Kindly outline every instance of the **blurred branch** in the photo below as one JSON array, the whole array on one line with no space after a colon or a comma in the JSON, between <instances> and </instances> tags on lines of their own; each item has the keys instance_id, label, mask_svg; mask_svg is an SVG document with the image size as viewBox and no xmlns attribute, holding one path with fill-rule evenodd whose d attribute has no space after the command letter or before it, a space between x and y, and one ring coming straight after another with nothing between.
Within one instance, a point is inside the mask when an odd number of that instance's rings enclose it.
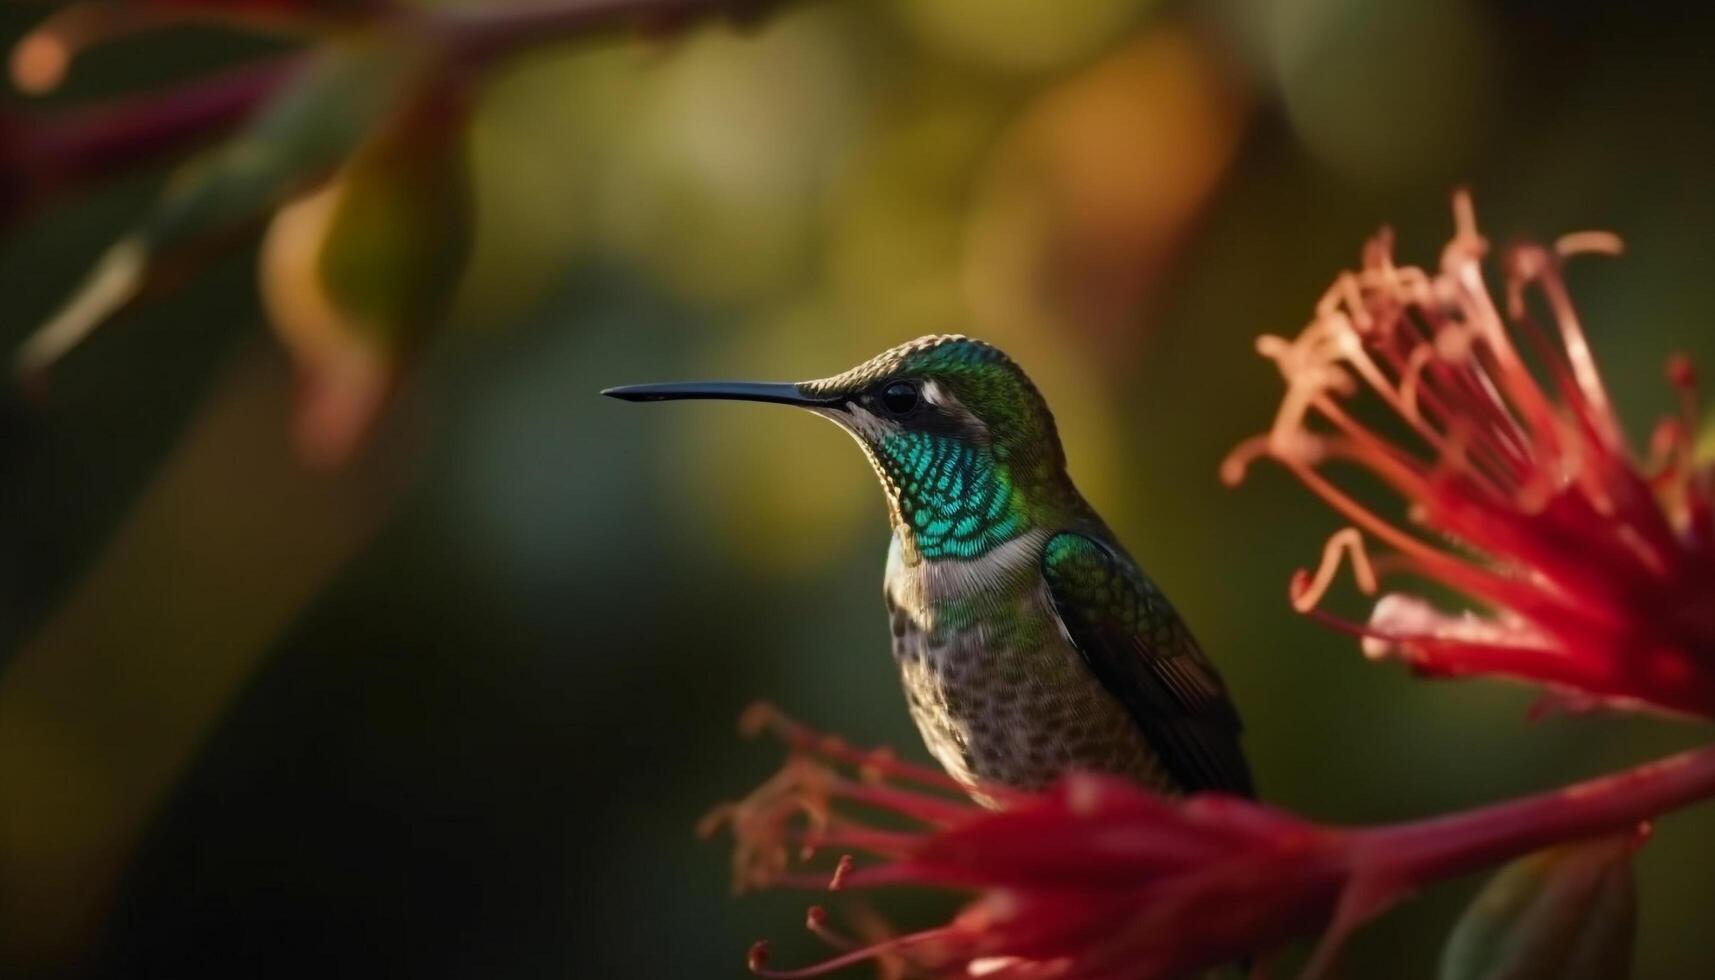
<instances>
[{"instance_id":1,"label":"blurred branch","mask_svg":"<svg viewBox=\"0 0 1715 980\"><path fill-rule=\"evenodd\" d=\"M303 60L296 54L252 63L158 92L124 98L54 116L15 116L0 123L10 187L0 188L0 221L14 220L23 211L80 185L114 176L136 166L180 154L219 135L248 116L280 87ZM635 29L656 35L679 30L695 22L724 17L738 23L751 23L785 0L552 0L521 5L472 4L465 7L377 13L367 27L419 37L447 52L460 65L475 68L539 44Z\"/></svg>"},{"instance_id":2,"label":"blurred branch","mask_svg":"<svg viewBox=\"0 0 1715 980\"><path fill-rule=\"evenodd\" d=\"M13 167L22 174L27 204L38 205L53 194L70 190L85 182L98 181L162 157L174 155L219 136L242 120L302 62L301 56L292 55L244 65L159 92L123 98L37 120L27 118L14 123Z\"/></svg>"},{"instance_id":3,"label":"blurred branch","mask_svg":"<svg viewBox=\"0 0 1715 980\"><path fill-rule=\"evenodd\" d=\"M1464 874L1546 846L1630 830L1670 812L1715 797L1715 746L1704 746L1568 786L1452 814L1357 832L1392 862L1414 868L1418 880L1433 881Z\"/></svg>"}]
</instances>

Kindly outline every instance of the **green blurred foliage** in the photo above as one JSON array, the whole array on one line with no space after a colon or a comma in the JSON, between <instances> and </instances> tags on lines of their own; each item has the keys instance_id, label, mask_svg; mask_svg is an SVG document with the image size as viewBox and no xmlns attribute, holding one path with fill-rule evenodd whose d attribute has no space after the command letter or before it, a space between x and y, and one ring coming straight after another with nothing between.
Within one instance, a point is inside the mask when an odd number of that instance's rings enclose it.
<instances>
[{"instance_id":1,"label":"green blurred foliage","mask_svg":"<svg viewBox=\"0 0 1715 980\"><path fill-rule=\"evenodd\" d=\"M55 860L108 869L100 898L12 875L6 901L87 903L69 949L17 931L0 936L0 976L739 977L749 940L768 935L785 964L817 951L796 929L807 895L727 896L725 849L690 835L705 806L745 791L777 757L731 734L742 705L763 696L820 727L920 754L894 679L878 591L886 534L879 494L859 453L822 422L758 405L631 407L595 397L605 384L699 376L820 377L922 332L965 331L997 341L1030 369L1059 415L1075 478L1185 613L1233 686L1265 796L1335 822L1403 818L1474 804L1638 761L1706 736L1706 728L1642 718L1522 718L1530 692L1490 682L1430 685L1361 661L1353 644L1290 613L1285 586L1338 523L1284 475L1264 467L1238 492L1219 489L1218 460L1270 419L1280 387L1251 338L1293 330L1378 224L1397 227L1405 259L1432 262L1449 227L1448 190L1467 181L1496 240L1602 226L1625 236L1626 259L1574 265L1571 281L1610 385L1635 437L1673 403L1660 369L1675 348L1715 371L1715 302L1703 264L1715 218L1715 133L1705 123L1715 18L1542 3L907 1L871 4L824 1L782 11L749 34L713 27L667 42L570 47L517 62L481 88L470 135L476 234L452 319L371 452L406 461L359 477L353 495L388 507L379 531L242 455L188 435L232 416L265 458L287 465L286 418L232 407L230 381L264 341L251 252L228 255L182 290L138 309L65 360L40 401L7 400L0 422L0 631L13 689L79 609L121 617L105 624L30 706L62 732L63 765L0 783L0 807L61 833ZM4 241L2 340L14 347L146 207L164 173L124 179L36 217ZM1715 973L1703 923L1715 895L1715 855L1706 808L1668 817L1638 856L1638 977ZM77 65L70 96L124 92L256 51L224 33L188 30L125 41ZM1358 934L1349 976L1426 977L1474 882L1433 891ZM110 807L136 824L124 837L80 837L102 792L134 792L115 772L160 769L148 806ZM205 502L258 493L258 480L277 491L222 522ZM171 756L159 735L207 714L197 743ZM5 11L12 37L30 12Z\"/></svg>"},{"instance_id":2,"label":"green blurred foliage","mask_svg":"<svg viewBox=\"0 0 1715 980\"><path fill-rule=\"evenodd\" d=\"M333 168L382 124L413 77L416 59L406 47L382 41L329 44L269 100L237 134L179 172L165 187L159 201L95 261L87 276L19 352L25 370L42 371L96 328L136 300L172 259L262 217L305 182L305 175Z\"/></svg>"},{"instance_id":3,"label":"green blurred foliage","mask_svg":"<svg viewBox=\"0 0 1715 980\"><path fill-rule=\"evenodd\" d=\"M1637 911L1637 896L1631 859L1636 842L1628 835L1556 846L1512 862L1497 872L1460 918L1443 951L1438 978L1445 980L1598 980L1628 975L1632 960Z\"/></svg>"}]
</instances>

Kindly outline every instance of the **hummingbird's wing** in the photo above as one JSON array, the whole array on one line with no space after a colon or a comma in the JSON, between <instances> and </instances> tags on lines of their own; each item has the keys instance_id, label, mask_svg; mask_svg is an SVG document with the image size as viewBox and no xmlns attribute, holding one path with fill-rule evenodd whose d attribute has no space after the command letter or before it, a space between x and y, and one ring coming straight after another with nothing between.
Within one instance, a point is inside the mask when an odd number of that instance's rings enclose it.
<instances>
[{"instance_id":1,"label":"hummingbird's wing","mask_svg":"<svg viewBox=\"0 0 1715 980\"><path fill-rule=\"evenodd\" d=\"M1238 741L1242 726L1220 677L1166 598L1137 567L1101 542L1076 532L1061 532L1045 544L1041 567L1056 612L1069 638L1102 684L1128 708L1174 781L1187 792L1214 790L1248 796L1255 795L1250 772Z\"/></svg>"}]
</instances>

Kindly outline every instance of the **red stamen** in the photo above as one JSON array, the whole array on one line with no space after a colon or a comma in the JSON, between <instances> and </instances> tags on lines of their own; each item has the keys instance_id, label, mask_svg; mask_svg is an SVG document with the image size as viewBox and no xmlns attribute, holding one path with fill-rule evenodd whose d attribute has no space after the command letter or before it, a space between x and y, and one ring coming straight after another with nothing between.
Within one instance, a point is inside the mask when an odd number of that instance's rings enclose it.
<instances>
[{"instance_id":1,"label":"red stamen","mask_svg":"<svg viewBox=\"0 0 1715 980\"><path fill-rule=\"evenodd\" d=\"M779 980L796 980L824 976L853 965L876 959L890 953L906 952L916 947L929 945L940 941L960 938L956 927L950 926L895 937L864 947L858 948L813 965L791 970L769 970L764 968L767 960L766 942L757 944L762 947L763 957L760 965L753 965L757 946L752 947L753 964L750 969L758 975Z\"/></svg>"},{"instance_id":2,"label":"red stamen","mask_svg":"<svg viewBox=\"0 0 1715 980\"><path fill-rule=\"evenodd\" d=\"M955 801L884 785L838 781L829 785L829 794L859 802L871 804L908 815L927 824L941 826L967 818L976 807L967 801Z\"/></svg>"},{"instance_id":3,"label":"red stamen","mask_svg":"<svg viewBox=\"0 0 1715 980\"><path fill-rule=\"evenodd\" d=\"M1348 527L1332 535L1325 545L1322 560L1313 578L1294 575L1291 591L1293 607L1300 612L1307 612L1316 607L1337 573L1343 555L1350 555L1355 579L1360 590L1367 595L1373 595L1377 588L1377 580L1364 548L1362 536L1356 529Z\"/></svg>"},{"instance_id":4,"label":"red stamen","mask_svg":"<svg viewBox=\"0 0 1715 980\"><path fill-rule=\"evenodd\" d=\"M1594 684L1587 693L1615 705L1648 704L1715 715L1715 612L1715 571L1715 466L1696 468L1691 435L1697 424L1692 372L1683 357L1670 361L1669 377L1681 395L1677 423L1657 428L1648 478L1632 459L1559 268L1565 254L1619 251L1618 239L1604 233L1580 233L1561 239L1553 250L1525 243L1503 254L1505 306L1497 305L1481 273L1488 246L1477 230L1470 197L1461 191L1454 200L1456 230L1436 271L1394 265L1386 230L1366 244L1362 269L1340 275L1318 303L1316 317L1296 338L1260 337L1257 350L1275 362L1288 383L1269 433L1240 443L1222 464L1222 479L1236 484L1257 456L1272 456L1352 524L1397 552L1384 562L1440 583L1497 610L1496 635L1510 634L1506 619L1529 625L1531 643L1487 650L1473 619L1450 636L1368 629L1319 614L1333 626L1405 651L1423 671L1507 673L1556 685ZM1353 462L1398 492L1422 531L1448 541L1443 548L1380 517L1324 475L1330 458ZM1290 582L1295 608L1313 614L1353 539L1330 540L1314 576L1298 572ZM1367 391L1406 423L1429 451L1404 448L1359 421L1348 405ZM1541 328L1529 313L1532 305L1545 309L1552 323ZM1679 679L1669 682L1650 663L1671 663ZM1425 618L1424 629L1439 630L1452 620ZM1459 642L1473 645L1464 660L1454 655Z\"/></svg>"},{"instance_id":5,"label":"red stamen","mask_svg":"<svg viewBox=\"0 0 1715 980\"><path fill-rule=\"evenodd\" d=\"M854 865L854 859L850 854L841 856L831 878L828 883L828 890L837 891L841 889L846 879L851 875Z\"/></svg>"},{"instance_id":6,"label":"red stamen","mask_svg":"<svg viewBox=\"0 0 1715 980\"><path fill-rule=\"evenodd\" d=\"M1468 594L1496 596L1516 602L1533 598L1537 588L1528 582L1509 579L1434 549L1383 520L1339 490L1311 468L1289 463L1289 468L1311 489L1352 522L1359 525L1416 562L1418 566L1433 578Z\"/></svg>"},{"instance_id":7,"label":"red stamen","mask_svg":"<svg viewBox=\"0 0 1715 980\"><path fill-rule=\"evenodd\" d=\"M852 826L834 830L813 831L803 835L810 853L825 847L849 847L884 857L898 857L908 853L921 843L922 835L917 833L894 832Z\"/></svg>"},{"instance_id":8,"label":"red stamen","mask_svg":"<svg viewBox=\"0 0 1715 980\"><path fill-rule=\"evenodd\" d=\"M853 766L870 773L883 772L899 780L952 792L963 798L969 793L965 786L938 769L899 760L888 752L854 750L840 739L818 734L794 721L766 702L757 702L748 707L741 716L740 731L748 737L770 730L787 743L808 753ZM997 798L1015 797L1020 795L1003 787L983 787L983 792Z\"/></svg>"}]
</instances>

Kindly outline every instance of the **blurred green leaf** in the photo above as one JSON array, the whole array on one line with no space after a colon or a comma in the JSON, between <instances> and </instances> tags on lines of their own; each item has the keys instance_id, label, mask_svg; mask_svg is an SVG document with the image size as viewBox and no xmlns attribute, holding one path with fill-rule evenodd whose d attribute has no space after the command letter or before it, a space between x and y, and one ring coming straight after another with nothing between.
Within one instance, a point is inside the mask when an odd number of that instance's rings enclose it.
<instances>
[{"instance_id":1,"label":"blurred green leaf","mask_svg":"<svg viewBox=\"0 0 1715 980\"><path fill-rule=\"evenodd\" d=\"M359 444L388 397L402 363L424 337L444 321L469 255L473 236L472 183L469 164L468 109L462 87L446 77L426 78L411 103L393 116L326 184L282 209L269 229L262 253L262 287L272 323L296 361L302 384L295 425L299 450L309 460L331 463L343 460Z\"/></svg>"},{"instance_id":2,"label":"blurred green leaf","mask_svg":"<svg viewBox=\"0 0 1715 980\"><path fill-rule=\"evenodd\" d=\"M413 333L442 318L468 256L472 237L471 179L465 134L466 112L444 107L439 100L413 111L411 120L390 128L356 158L340 179L344 186L321 252L318 273L331 298L359 329L381 331L376 339L392 345L410 341Z\"/></svg>"},{"instance_id":3,"label":"blurred green leaf","mask_svg":"<svg viewBox=\"0 0 1715 980\"><path fill-rule=\"evenodd\" d=\"M28 340L19 355L19 368L29 374L45 369L89 333L135 299L165 253L235 229L267 213L294 192L335 168L396 105L425 68L426 54L414 45L376 37L328 44L316 52L299 75L280 90L239 134L181 172L137 225L104 253L70 299Z\"/></svg>"},{"instance_id":4,"label":"blurred green leaf","mask_svg":"<svg viewBox=\"0 0 1715 980\"><path fill-rule=\"evenodd\" d=\"M1498 872L1462 915L1444 948L1438 976L1442 980L1618 980L1629 975L1636 921L1636 897L1631 858L1635 840L1628 836L1554 847L1515 861Z\"/></svg>"},{"instance_id":5,"label":"blurred green leaf","mask_svg":"<svg viewBox=\"0 0 1715 980\"><path fill-rule=\"evenodd\" d=\"M256 216L329 169L354 150L381 118L394 109L422 69L423 55L410 46L376 39L334 44L322 49L300 77L273 98L249 127L216 151L212 156L176 181L136 233L151 251L158 251L182 241L214 233Z\"/></svg>"}]
</instances>

